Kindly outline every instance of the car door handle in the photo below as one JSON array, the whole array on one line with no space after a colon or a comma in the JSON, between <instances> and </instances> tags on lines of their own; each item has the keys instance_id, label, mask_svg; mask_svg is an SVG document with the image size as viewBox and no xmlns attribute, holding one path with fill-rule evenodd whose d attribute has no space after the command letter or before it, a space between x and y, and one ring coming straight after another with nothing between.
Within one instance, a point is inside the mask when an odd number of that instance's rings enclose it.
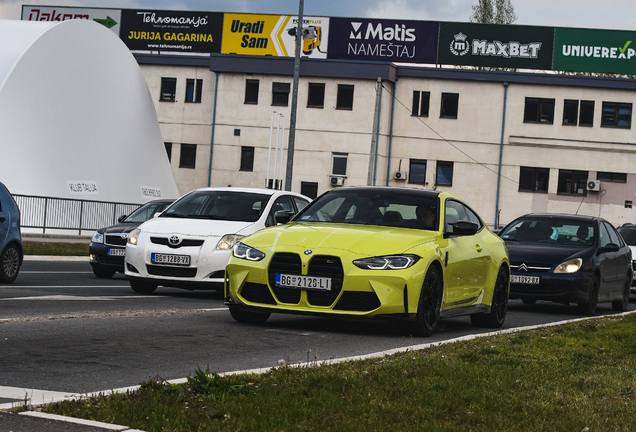
<instances>
[{"instance_id":1,"label":"car door handle","mask_svg":"<svg viewBox=\"0 0 636 432\"><path fill-rule=\"evenodd\" d=\"M481 252L482 251L482 247L478 244L476 246L476 250L477 252Z\"/></svg>"}]
</instances>

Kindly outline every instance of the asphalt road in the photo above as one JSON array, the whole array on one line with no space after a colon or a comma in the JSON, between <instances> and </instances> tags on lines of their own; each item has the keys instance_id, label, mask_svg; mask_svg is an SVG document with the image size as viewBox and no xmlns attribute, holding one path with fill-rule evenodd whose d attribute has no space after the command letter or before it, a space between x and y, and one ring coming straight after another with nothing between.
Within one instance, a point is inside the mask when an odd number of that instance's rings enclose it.
<instances>
[{"instance_id":1,"label":"asphalt road","mask_svg":"<svg viewBox=\"0 0 636 432\"><path fill-rule=\"evenodd\" d=\"M355 356L490 331L473 327L468 317L442 320L437 332L430 338L413 338L404 336L395 324L372 320L354 321L274 314L264 325L249 325L235 322L223 305L221 293L212 292L194 292L160 287L153 296L140 295L132 291L122 274L108 280L94 278L88 262L40 262L26 261L18 278L12 285L0 285L0 409L23 401L26 394L35 404L42 393L67 394L94 393L138 385L151 378L180 379L193 375L197 367L222 372L273 367L281 360L293 363ZM524 305L519 301L511 301L505 329L579 318L576 307L540 302L533 306ZM15 414L0 414L0 432L23 430L15 427L7 428ZM597 314L612 314L611 304L600 304ZM76 425L68 425L71 429L53 429L49 430L90 431L95 429L73 429ZM629 310L636 309L633 302Z\"/></svg>"}]
</instances>

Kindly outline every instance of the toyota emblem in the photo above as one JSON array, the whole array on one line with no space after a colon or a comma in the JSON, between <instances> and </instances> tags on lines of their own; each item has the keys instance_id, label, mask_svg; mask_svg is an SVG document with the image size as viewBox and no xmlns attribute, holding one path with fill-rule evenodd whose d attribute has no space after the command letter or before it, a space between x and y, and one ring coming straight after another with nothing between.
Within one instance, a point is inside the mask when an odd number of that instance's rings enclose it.
<instances>
[{"instance_id":1,"label":"toyota emblem","mask_svg":"<svg viewBox=\"0 0 636 432\"><path fill-rule=\"evenodd\" d=\"M180 236L176 235L171 235L168 240L169 244L175 246L179 245L180 244L182 240Z\"/></svg>"}]
</instances>

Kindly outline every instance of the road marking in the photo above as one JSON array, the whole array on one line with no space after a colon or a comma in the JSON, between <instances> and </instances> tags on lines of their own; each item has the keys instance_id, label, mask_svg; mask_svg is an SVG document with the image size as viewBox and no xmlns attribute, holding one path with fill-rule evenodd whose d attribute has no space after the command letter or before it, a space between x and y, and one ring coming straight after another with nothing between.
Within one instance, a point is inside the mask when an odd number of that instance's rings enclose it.
<instances>
[{"instance_id":1,"label":"road marking","mask_svg":"<svg viewBox=\"0 0 636 432\"><path fill-rule=\"evenodd\" d=\"M92 301L105 301L121 299L140 298L148 298L148 295L132 296L80 296L58 295L52 295L48 296L41 296L21 297L1 298L0 301L13 300L46 300L65 301L69 300ZM166 297L156 297L159 298L168 298Z\"/></svg>"},{"instance_id":2,"label":"road marking","mask_svg":"<svg viewBox=\"0 0 636 432\"><path fill-rule=\"evenodd\" d=\"M291 331L279 329L265 329L266 332L273 332L291 334L296 335L309 336L313 334L314 333L303 332Z\"/></svg>"},{"instance_id":3,"label":"road marking","mask_svg":"<svg viewBox=\"0 0 636 432\"><path fill-rule=\"evenodd\" d=\"M93 272L89 271L20 271L19 274L72 274L93 274Z\"/></svg>"},{"instance_id":4,"label":"road marking","mask_svg":"<svg viewBox=\"0 0 636 432\"><path fill-rule=\"evenodd\" d=\"M13 285L7 286L0 287L0 290L17 289L25 288L34 289L45 289L52 288L50 289L69 288L84 288L82 289L91 288L116 288L129 287L129 285L87 285L71 286L67 285L59 286L48 286L42 285L34 286Z\"/></svg>"}]
</instances>

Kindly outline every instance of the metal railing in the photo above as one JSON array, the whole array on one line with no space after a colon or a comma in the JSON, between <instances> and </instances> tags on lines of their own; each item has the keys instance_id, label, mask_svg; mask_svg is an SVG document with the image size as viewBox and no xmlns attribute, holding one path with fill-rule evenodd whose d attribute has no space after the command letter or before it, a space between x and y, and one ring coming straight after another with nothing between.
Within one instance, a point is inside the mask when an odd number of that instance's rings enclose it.
<instances>
[{"instance_id":1,"label":"metal railing","mask_svg":"<svg viewBox=\"0 0 636 432\"><path fill-rule=\"evenodd\" d=\"M77 230L79 235L84 231L92 231L115 224L119 216L129 214L142 204L104 202L98 201L48 197L20 195L13 194L21 214L21 227L41 229L44 234L48 230Z\"/></svg>"}]
</instances>

